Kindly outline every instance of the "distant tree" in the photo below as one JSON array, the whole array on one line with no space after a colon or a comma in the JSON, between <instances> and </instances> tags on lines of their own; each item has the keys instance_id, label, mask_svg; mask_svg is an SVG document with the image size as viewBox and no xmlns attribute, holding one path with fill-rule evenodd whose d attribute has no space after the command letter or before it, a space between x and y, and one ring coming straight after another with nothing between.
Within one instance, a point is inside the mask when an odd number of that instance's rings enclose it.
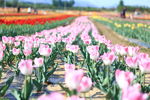
<instances>
[{"instance_id":1,"label":"distant tree","mask_svg":"<svg viewBox=\"0 0 150 100\"><path fill-rule=\"evenodd\" d=\"M72 7L74 5L75 1L73 0L68 0L70 1L65 0L61 1L63 0L52 0L53 6L58 7L62 7L60 8L67 7Z\"/></svg>"},{"instance_id":2,"label":"distant tree","mask_svg":"<svg viewBox=\"0 0 150 100\"><path fill-rule=\"evenodd\" d=\"M4 7L4 1L6 0L0 0L0 7Z\"/></svg>"},{"instance_id":3,"label":"distant tree","mask_svg":"<svg viewBox=\"0 0 150 100\"><path fill-rule=\"evenodd\" d=\"M70 0L69 5L67 6L72 7L74 7L72 6L76 3L75 2L74 0Z\"/></svg>"},{"instance_id":4,"label":"distant tree","mask_svg":"<svg viewBox=\"0 0 150 100\"><path fill-rule=\"evenodd\" d=\"M60 7L61 5L61 0L52 0L53 5L56 7Z\"/></svg>"},{"instance_id":5,"label":"distant tree","mask_svg":"<svg viewBox=\"0 0 150 100\"><path fill-rule=\"evenodd\" d=\"M20 0L10 0L10 3L12 7L17 7L18 5L18 1Z\"/></svg>"},{"instance_id":6,"label":"distant tree","mask_svg":"<svg viewBox=\"0 0 150 100\"><path fill-rule=\"evenodd\" d=\"M123 0L120 0L119 4L117 8L117 9L119 12L123 10L124 6L124 4Z\"/></svg>"}]
</instances>

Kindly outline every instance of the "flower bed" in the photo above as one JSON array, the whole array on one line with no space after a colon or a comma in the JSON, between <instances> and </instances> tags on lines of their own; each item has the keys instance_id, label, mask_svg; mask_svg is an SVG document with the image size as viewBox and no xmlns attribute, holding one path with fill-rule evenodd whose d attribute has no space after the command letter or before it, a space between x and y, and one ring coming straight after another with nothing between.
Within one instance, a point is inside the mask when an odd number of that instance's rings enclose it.
<instances>
[{"instance_id":1,"label":"flower bed","mask_svg":"<svg viewBox=\"0 0 150 100\"><path fill-rule=\"evenodd\" d=\"M126 21L122 21L112 20L102 17L95 17L97 16L93 17L97 21L104 24L105 25L109 26L111 28L118 33L126 37L140 40L145 42L150 43L150 38L149 40L150 34L150 25L141 23L135 23Z\"/></svg>"},{"instance_id":2,"label":"flower bed","mask_svg":"<svg viewBox=\"0 0 150 100\"><path fill-rule=\"evenodd\" d=\"M15 24L8 25L4 24L0 25L0 36L2 37L3 35L8 36L12 36L23 35L27 35L32 34L36 32L39 32L46 29L50 29L58 26L66 24L72 21L75 17L67 17L67 18L63 20L59 20L59 21L57 20L50 23L46 23L41 25L40 24L34 25L13 25Z\"/></svg>"},{"instance_id":3,"label":"flower bed","mask_svg":"<svg viewBox=\"0 0 150 100\"><path fill-rule=\"evenodd\" d=\"M18 88L10 88L11 93L18 100L28 100L32 95L33 91L37 93L41 90L43 95L39 96L37 100L49 100L47 99L56 100L85 100L84 97L79 97L79 94L87 92L93 87L97 87L98 89L102 91L106 94L106 98L110 100L144 100L148 99L148 94L150 90L150 85L145 84L145 73L150 72L150 60L149 55L139 52L139 47L127 47L119 45L114 45L108 40L103 36L101 36L92 22L86 17L77 17L72 24L66 26L62 26L52 29L48 30L44 30L36 33L30 36L23 36L9 37L3 36L0 45L1 75L7 71L12 71L13 73L11 78L7 77L8 80L5 85L1 86L1 90L0 95L4 96L7 90L13 83L14 77L18 77L22 74L22 82L23 86ZM60 63L54 62L59 58L64 66L65 72L64 81L65 85L59 82L60 87L66 92L65 95L58 93L55 91L52 93L47 95L43 88L47 87L50 83L49 78L55 71ZM80 68L75 68L77 64ZM81 59L77 56L80 55ZM86 71L82 70L85 69Z\"/></svg>"},{"instance_id":4,"label":"flower bed","mask_svg":"<svg viewBox=\"0 0 150 100\"><path fill-rule=\"evenodd\" d=\"M41 24L50 23L54 21L57 21L65 19L71 17L73 17L73 15L61 15L57 16L59 15L51 17L49 16L44 16L46 15L42 16L34 16L30 17L32 16L27 17L29 16L21 17L17 18L19 17L7 17L9 18L5 17L0 19L0 24L4 24L8 25L13 24L22 25L26 24L33 25Z\"/></svg>"}]
</instances>

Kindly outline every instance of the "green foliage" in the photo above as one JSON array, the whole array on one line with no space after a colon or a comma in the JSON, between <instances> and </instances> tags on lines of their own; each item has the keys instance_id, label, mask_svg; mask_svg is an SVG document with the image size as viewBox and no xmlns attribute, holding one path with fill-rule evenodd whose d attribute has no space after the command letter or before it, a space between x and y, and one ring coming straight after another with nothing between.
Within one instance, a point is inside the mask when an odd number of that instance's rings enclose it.
<instances>
[{"instance_id":1,"label":"green foliage","mask_svg":"<svg viewBox=\"0 0 150 100\"><path fill-rule=\"evenodd\" d=\"M12 25L14 24L8 25L2 24L0 27L0 37L5 36L3 35L7 36L11 36L24 35L29 35L34 33L39 32L43 30L46 30L54 28L58 26L63 25L69 21L70 21L75 18L72 18L74 17L70 18L60 21L56 21L51 23L47 23L43 25L38 24L40 25Z\"/></svg>"},{"instance_id":2,"label":"green foliage","mask_svg":"<svg viewBox=\"0 0 150 100\"><path fill-rule=\"evenodd\" d=\"M4 7L4 0L0 0L0 7Z\"/></svg>"},{"instance_id":3,"label":"green foliage","mask_svg":"<svg viewBox=\"0 0 150 100\"><path fill-rule=\"evenodd\" d=\"M119 4L117 8L117 9L119 12L123 10L124 6L124 4L123 0L120 0Z\"/></svg>"},{"instance_id":4,"label":"green foliage","mask_svg":"<svg viewBox=\"0 0 150 100\"><path fill-rule=\"evenodd\" d=\"M113 20L112 19L113 23L110 23L105 21L99 20L95 20L103 24L108 26L121 35L126 36L124 37L136 39L143 41L147 43L150 43L150 38L149 40L150 34L150 27L149 29L147 24L147 27L138 27L138 23L131 22L125 21L121 21ZM114 23L120 24L122 26L120 27L116 27ZM124 24L129 24L132 26L130 27L125 27ZM133 26L135 27L132 27Z\"/></svg>"},{"instance_id":5,"label":"green foliage","mask_svg":"<svg viewBox=\"0 0 150 100\"><path fill-rule=\"evenodd\" d=\"M66 7L73 7L73 6L75 2L74 0L67 1L57 0L52 0L53 6L61 8Z\"/></svg>"},{"instance_id":6,"label":"green foliage","mask_svg":"<svg viewBox=\"0 0 150 100\"><path fill-rule=\"evenodd\" d=\"M5 85L3 85L0 89L0 97L4 96L11 84L14 78L14 76L10 77L6 82Z\"/></svg>"},{"instance_id":7,"label":"green foliage","mask_svg":"<svg viewBox=\"0 0 150 100\"><path fill-rule=\"evenodd\" d=\"M29 100L30 95L31 96L33 88L33 83L32 85L31 77L28 77L26 76L25 82L23 86L22 90L15 90L15 89L12 91L12 95L18 100Z\"/></svg>"}]
</instances>

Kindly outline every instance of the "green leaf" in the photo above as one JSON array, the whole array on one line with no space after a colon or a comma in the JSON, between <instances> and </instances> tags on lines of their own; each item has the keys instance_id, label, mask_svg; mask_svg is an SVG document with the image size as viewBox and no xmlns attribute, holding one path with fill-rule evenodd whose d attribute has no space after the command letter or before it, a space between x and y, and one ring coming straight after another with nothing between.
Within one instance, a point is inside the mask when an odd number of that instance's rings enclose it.
<instances>
[{"instance_id":1,"label":"green leaf","mask_svg":"<svg viewBox=\"0 0 150 100\"><path fill-rule=\"evenodd\" d=\"M4 96L6 92L10 86L14 78L14 76L11 77L6 81L5 85L0 88L0 96Z\"/></svg>"},{"instance_id":2,"label":"green leaf","mask_svg":"<svg viewBox=\"0 0 150 100\"><path fill-rule=\"evenodd\" d=\"M24 86L22 90L21 95L22 100L29 100L29 98L32 92L33 88L33 84L31 83L31 79L26 79L25 82Z\"/></svg>"},{"instance_id":3,"label":"green leaf","mask_svg":"<svg viewBox=\"0 0 150 100\"><path fill-rule=\"evenodd\" d=\"M109 81L109 77L106 77L103 82L102 84L103 86L107 85Z\"/></svg>"},{"instance_id":4,"label":"green leaf","mask_svg":"<svg viewBox=\"0 0 150 100\"><path fill-rule=\"evenodd\" d=\"M18 100L21 100L21 92L16 90L12 90L11 94Z\"/></svg>"},{"instance_id":5,"label":"green leaf","mask_svg":"<svg viewBox=\"0 0 150 100\"><path fill-rule=\"evenodd\" d=\"M70 97L72 95L72 91L68 90L70 89L65 87L61 84L58 85L63 89L61 90L63 90L68 94L69 94Z\"/></svg>"},{"instance_id":6,"label":"green leaf","mask_svg":"<svg viewBox=\"0 0 150 100\"><path fill-rule=\"evenodd\" d=\"M48 77L53 74L58 66L58 64L55 64L55 65L52 70L48 72L46 76L48 76Z\"/></svg>"},{"instance_id":7,"label":"green leaf","mask_svg":"<svg viewBox=\"0 0 150 100\"><path fill-rule=\"evenodd\" d=\"M38 81L34 79L33 82L34 86L35 85L37 89L37 91L41 91L42 87L42 84L38 82Z\"/></svg>"}]
</instances>

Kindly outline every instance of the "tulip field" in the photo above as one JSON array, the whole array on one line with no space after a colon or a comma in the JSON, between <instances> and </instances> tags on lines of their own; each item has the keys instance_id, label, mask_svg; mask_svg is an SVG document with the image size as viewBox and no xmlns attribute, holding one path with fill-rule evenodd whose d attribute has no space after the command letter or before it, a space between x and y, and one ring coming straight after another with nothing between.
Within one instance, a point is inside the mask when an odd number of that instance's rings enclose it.
<instances>
[{"instance_id":1,"label":"tulip field","mask_svg":"<svg viewBox=\"0 0 150 100\"><path fill-rule=\"evenodd\" d=\"M149 76L150 68L150 58L148 54L140 52L140 48L137 46L127 46L116 44L112 44L111 41L106 39L105 36L100 33L97 28L92 21L93 19L98 22L102 23L111 27L113 30L126 37L139 39L145 42L150 43L149 37L150 35L150 25L140 23L136 23L121 21L116 21L105 18L98 16L81 16L64 14L52 15L20 14L4 14L6 15L0 14L0 34L1 38L0 45L0 100L146 100L150 100L149 94L150 90L150 84L146 81ZM100 97L94 99L92 96L88 95L89 91L94 91L95 88L105 96L104 99ZM58 72L60 69L65 73L61 76L62 80L55 83L56 79L51 77L57 76ZM52 89L53 85L58 85L62 91L56 91ZM47 87L51 87L48 90Z\"/></svg>"},{"instance_id":2,"label":"tulip field","mask_svg":"<svg viewBox=\"0 0 150 100\"><path fill-rule=\"evenodd\" d=\"M112 20L107 18L101 17L93 17L94 19L110 27L115 31L120 34L126 37L131 38L137 39L143 41L147 43L150 43L150 38L149 40L150 34L150 25L142 23L138 23L126 21L122 21Z\"/></svg>"},{"instance_id":3,"label":"tulip field","mask_svg":"<svg viewBox=\"0 0 150 100\"><path fill-rule=\"evenodd\" d=\"M60 25L62 25L68 21L69 19L70 21L76 16L74 15L57 14L49 15L43 15L27 14L1 14L0 17L0 36L4 36L2 35L9 36L24 35L28 35L34 33L39 32L46 29L50 29Z\"/></svg>"}]
</instances>

